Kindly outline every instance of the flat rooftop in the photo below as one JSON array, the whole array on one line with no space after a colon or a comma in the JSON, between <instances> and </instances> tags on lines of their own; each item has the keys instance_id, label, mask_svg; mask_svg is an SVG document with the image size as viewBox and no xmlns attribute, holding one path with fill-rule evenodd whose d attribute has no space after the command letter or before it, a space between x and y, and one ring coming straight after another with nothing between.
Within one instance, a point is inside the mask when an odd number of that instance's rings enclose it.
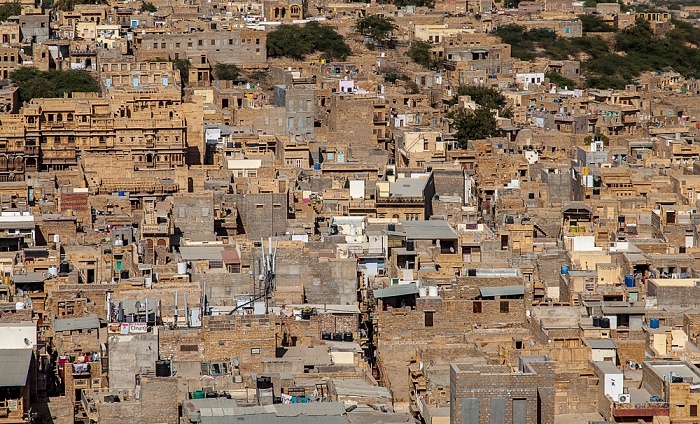
<instances>
[{"instance_id":1,"label":"flat rooftop","mask_svg":"<svg viewBox=\"0 0 700 424\"><path fill-rule=\"evenodd\" d=\"M700 384L700 374L696 368L686 362L658 361L650 361L644 362L643 366L654 372L660 377L668 379L671 374L675 377L680 377L692 384Z\"/></svg>"}]
</instances>

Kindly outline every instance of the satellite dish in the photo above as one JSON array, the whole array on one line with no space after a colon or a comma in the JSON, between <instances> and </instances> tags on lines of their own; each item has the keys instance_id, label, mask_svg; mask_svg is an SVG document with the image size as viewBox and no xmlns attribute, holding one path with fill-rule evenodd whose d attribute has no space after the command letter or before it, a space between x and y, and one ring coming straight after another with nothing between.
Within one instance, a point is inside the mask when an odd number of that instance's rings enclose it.
<instances>
[{"instance_id":1,"label":"satellite dish","mask_svg":"<svg viewBox=\"0 0 700 424\"><path fill-rule=\"evenodd\" d=\"M135 308L137 312L140 311L141 307L141 303L140 301L136 301L135 304Z\"/></svg>"},{"instance_id":2,"label":"satellite dish","mask_svg":"<svg viewBox=\"0 0 700 424\"><path fill-rule=\"evenodd\" d=\"M28 338L24 338L24 342L26 346L31 346L31 342Z\"/></svg>"},{"instance_id":3,"label":"satellite dish","mask_svg":"<svg viewBox=\"0 0 700 424\"><path fill-rule=\"evenodd\" d=\"M232 362L233 366L237 368L239 366L239 362L238 358L234 358Z\"/></svg>"}]
</instances>

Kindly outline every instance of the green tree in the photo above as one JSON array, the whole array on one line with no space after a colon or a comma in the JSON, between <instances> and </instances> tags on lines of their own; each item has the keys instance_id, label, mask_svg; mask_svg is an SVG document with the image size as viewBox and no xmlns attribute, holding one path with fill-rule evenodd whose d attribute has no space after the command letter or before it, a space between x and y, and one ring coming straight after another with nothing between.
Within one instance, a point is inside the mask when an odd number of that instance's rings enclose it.
<instances>
[{"instance_id":1,"label":"green tree","mask_svg":"<svg viewBox=\"0 0 700 424\"><path fill-rule=\"evenodd\" d=\"M567 87L568 89L572 89L576 87L576 83L572 80L563 76L555 71L550 71L545 74L545 77L549 79L551 83L556 85L561 88Z\"/></svg>"},{"instance_id":2,"label":"green tree","mask_svg":"<svg viewBox=\"0 0 700 424\"><path fill-rule=\"evenodd\" d=\"M260 83L265 81L269 78L269 74L267 71L261 70L256 70L249 75L249 78L252 80Z\"/></svg>"},{"instance_id":3,"label":"green tree","mask_svg":"<svg viewBox=\"0 0 700 424\"><path fill-rule=\"evenodd\" d=\"M616 28L603 21L603 20L599 15L587 14L582 14L578 16L582 23L582 29L584 33L593 32L615 32L618 30Z\"/></svg>"},{"instance_id":4,"label":"green tree","mask_svg":"<svg viewBox=\"0 0 700 424\"><path fill-rule=\"evenodd\" d=\"M155 13L158 9L154 4L148 1L144 1L141 6L140 9L141 12Z\"/></svg>"},{"instance_id":5,"label":"green tree","mask_svg":"<svg viewBox=\"0 0 700 424\"><path fill-rule=\"evenodd\" d=\"M286 57L297 60L302 60L307 55L316 52L321 52L322 57L328 60L345 60L352 52L350 48L345 42L342 36L335 31L332 27L314 22L310 22L303 26L282 24L268 34L267 41L267 54L272 57Z\"/></svg>"},{"instance_id":6,"label":"green tree","mask_svg":"<svg viewBox=\"0 0 700 424\"><path fill-rule=\"evenodd\" d=\"M70 95L76 92L99 92L99 86L96 80L86 71L80 70L58 71L60 70L41 71L31 68L21 68L11 73L10 77L18 86L21 101L29 101L33 98L47 98L62 97L65 93Z\"/></svg>"},{"instance_id":7,"label":"green tree","mask_svg":"<svg viewBox=\"0 0 700 424\"><path fill-rule=\"evenodd\" d=\"M520 3L523 0L504 0L503 3L503 7L505 7L507 9L516 9L518 8Z\"/></svg>"},{"instance_id":8,"label":"green tree","mask_svg":"<svg viewBox=\"0 0 700 424\"><path fill-rule=\"evenodd\" d=\"M380 43L386 40L387 38L396 27L392 18L385 17L381 15L371 15L357 21L354 28L357 32L367 37L371 37L374 43Z\"/></svg>"},{"instance_id":9,"label":"green tree","mask_svg":"<svg viewBox=\"0 0 700 424\"><path fill-rule=\"evenodd\" d=\"M455 135L460 148L466 148L468 141L482 139L495 136L499 134L496 118L491 110L479 106L476 110L469 110L461 108L451 113L447 116L453 120L453 126L456 130Z\"/></svg>"},{"instance_id":10,"label":"green tree","mask_svg":"<svg viewBox=\"0 0 700 424\"><path fill-rule=\"evenodd\" d=\"M401 8L410 5L420 7L426 7L430 9L435 9L435 0L393 0L394 6Z\"/></svg>"},{"instance_id":11,"label":"green tree","mask_svg":"<svg viewBox=\"0 0 700 424\"><path fill-rule=\"evenodd\" d=\"M489 110L498 110L500 116L509 116L511 112L507 105L507 100L504 95L497 90L493 88L483 86L471 85L467 85L465 86L459 86L456 93L452 98L449 103L453 105L457 104L459 96L470 96L472 100L480 107Z\"/></svg>"},{"instance_id":12,"label":"green tree","mask_svg":"<svg viewBox=\"0 0 700 424\"><path fill-rule=\"evenodd\" d=\"M15 0L15 1L10 2L0 5L0 21L4 22L11 16L16 16L21 14L22 7L19 1Z\"/></svg>"},{"instance_id":13,"label":"green tree","mask_svg":"<svg viewBox=\"0 0 700 424\"><path fill-rule=\"evenodd\" d=\"M172 62L175 68L180 71L180 75L183 86L189 82L189 75L190 63L188 59L173 59Z\"/></svg>"},{"instance_id":14,"label":"green tree","mask_svg":"<svg viewBox=\"0 0 700 424\"><path fill-rule=\"evenodd\" d=\"M409 47L406 54L416 63L426 68L431 69L441 68L443 65L442 59L434 57L431 50L431 46L429 43L422 41L413 41Z\"/></svg>"},{"instance_id":15,"label":"green tree","mask_svg":"<svg viewBox=\"0 0 700 424\"><path fill-rule=\"evenodd\" d=\"M236 65L232 64L219 63L214 66L214 72L216 79L221 80L232 80L237 79L240 73L239 69Z\"/></svg>"}]
</instances>

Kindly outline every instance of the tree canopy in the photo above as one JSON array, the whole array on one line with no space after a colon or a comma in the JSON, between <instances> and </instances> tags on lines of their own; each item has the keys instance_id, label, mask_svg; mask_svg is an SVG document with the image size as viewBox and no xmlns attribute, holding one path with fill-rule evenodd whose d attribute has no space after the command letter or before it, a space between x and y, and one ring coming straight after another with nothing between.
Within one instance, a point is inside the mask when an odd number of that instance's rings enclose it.
<instances>
[{"instance_id":1,"label":"tree canopy","mask_svg":"<svg viewBox=\"0 0 700 424\"><path fill-rule=\"evenodd\" d=\"M428 69L434 69L442 67L443 61L432 54L431 47L429 43L422 41L413 41L409 47L406 54L410 58L416 63Z\"/></svg>"},{"instance_id":2,"label":"tree canopy","mask_svg":"<svg viewBox=\"0 0 700 424\"><path fill-rule=\"evenodd\" d=\"M617 29L604 21L599 15L587 14L582 14L578 16L582 23L582 29L584 33L593 32L616 32Z\"/></svg>"},{"instance_id":3,"label":"tree canopy","mask_svg":"<svg viewBox=\"0 0 700 424\"><path fill-rule=\"evenodd\" d=\"M143 12L147 12L152 13L157 12L158 8L152 3L148 1L144 1L141 6L140 11Z\"/></svg>"},{"instance_id":4,"label":"tree canopy","mask_svg":"<svg viewBox=\"0 0 700 424\"><path fill-rule=\"evenodd\" d=\"M494 111L498 111L499 116L508 117L511 115L511 111L507 104L507 100L503 94L493 88L473 85L458 87L456 93L450 101L451 106L457 104L459 96L463 96L468 95L478 105L474 111L461 108L453 111L448 114L449 118L453 119L453 125L456 131L455 136L461 148L466 148L468 140L481 139L498 135L499 132Z\"/></svg>"},{"instance_id":5,"label":"tree canopy","mask_svg":"<svg viewBox=\"0 0 700 424\"><path fill-rule=\"evenodd\" d=\"M456 131L455 136L461 149L466 148L469 140L482 139L498 135L498 128L496 120L491 110L481 107L479 107L473 111L462 108L455 110L447 116L453 120L453 125Z\"/></svg>"},{"instance_id":6,"label":"tree canopy","mask_svg":"<svg viewBox=\"0 0 700 424\"><path fill-rule=\"evenodd\" d=\"M510 116L511 111L507 106L507 101L504 95L495 89L483 86L471 85L458 86L456 93L450 101L451 106L457 104L459 96L470 96L472 100L480 107L489 110L498 110L500 116Z\"/></svg>"},{"instance_id":7,"label":"tree canopy","mask_svg":"<svg viewBox=\"0 0 700 424\"><path fill-rule=\"evenodd\" d=\"M81 70L58 71L60 70L40 71L35 68L25 67L13 71L10 75L10 79L18 85L20 97L21 101L28 101L34 98L50 98L61 97L66 93L71 94L77 92L99 92L99 86L97 82L87 71Z\"/></svg>"},{"instance_id":8,"label":"tree canopy","mask_svg":"<svg viewBox=\"0 0 700 424\"><path fill-rule=\"evenodd\" d=\"M569 79L558 73L553 71L548 71L544 76L549 79L551 83L556 85L561 88L565 88L571 89L576 88L576 84L574 80Z\"/></svg>"},{"instance_id":9,"label":"tree canopy","mask_svg":"<svg viewBox=\"0 0 700 424\"><path fill-rule=\"evenodd\" d=\"M217 80L232 80L236 79L240 75L240 71L237 66L232 64L219 63L214 66L214 74Z\"/></svg>"},{"instance_id":10,"label":"tree canopy","mask_svg":"<svg viewBox=\"0 0 700 424\"><path fill-rule=\"evenodd\" d=\"M189 79L189 69L191 64L188 59L173 59L172 61L174 68L180 71L180 75L183 86L188 83Z\"/></svg>"},{"instance_id":11,"label":"tree canopy","mask_svg":"<svg viewBox=\"0 0 700 424\"><path fill-rule=\"evenodd\" d=\"M511 45L512 56L525 60L532 60L538 57L543 57L555 60L580 60L587 87L621 89L635 80L642 72L672 69L686 77L700 78L700 30L685 22L673 20L674 28L661 36L657 36L645 20L638 18L633 26L617 32L613 43L609 43L600 37L564 38L546 30L527 30L523 27L515 25L507 25L499 28L494 32L503 42ZM601 32L611 29L597 17L585 17L583 21L585 31Z\"/></svg>"},{"instance_id":12,"label":"tree canopy","mask_svg":"<svg viewBox=\"0 0 700 424\"><path fill-rule=\"evenodd\" d=\"M15 0L15 1L10 2L0 5L0 21L4 22L11 16L15 16L21 14L22 7L20 2Z\"/></svg>"},{"instance_id":13,"label":"tree canopy","mask_svg":"<svg viewBox=\"0 0 700 424\"><path fill-rule=\"evenodd\" d=\"M345 42L342 36L335 31L332 27L314 22L309 22L303 26L283 24L268 34L267 41L267 51L269 56L286 57L302 61L306 55L316 52L321 52L324 59L331 60L345 60L352 52L350 48Z\"/></svg>"},{"instance_id":14,"label":"tree canopy","mask_svg":"<svg viewBox=\"0 0 700 424\"><path fill-rule=\"evenodd\" d=\"M357 21L354 27L356 31L365 36L371 37L375 43L384 41L396 27L393 19L379 15L370 15Z\"/></svg>"}]
</instances>

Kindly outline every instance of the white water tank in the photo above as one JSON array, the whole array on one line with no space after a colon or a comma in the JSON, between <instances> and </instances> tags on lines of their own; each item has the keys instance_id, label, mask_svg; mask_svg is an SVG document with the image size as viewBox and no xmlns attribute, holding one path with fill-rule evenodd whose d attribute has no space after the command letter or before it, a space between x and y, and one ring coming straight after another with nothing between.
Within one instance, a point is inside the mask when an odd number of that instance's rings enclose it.
<instances>
[{"instance_id":1,"label":"white water tank","mask_svg":"<svg viewBox=\"0 0 700 424\"><path fill-rule=\"evenodd\" d=\"M438 297L438 287L436 286L429 286L428 291L429 296L432 297Z\"/></svg>"},{"instance_id":2,"label":"white water tank","mask_svg":"<svg viewBox=\"0 0 700 424\"><path fill-rule=\"evenodd\" d=\"M23 302L16 302L16 303L15 307L17 311L25 309L25 303Z\"/></svg>"},{"instance_id":3,"label":"white water tank","mask_svg":"<svg viewBox=\"0 0 700 424\"><path fill-rule=\"evenodd\" d=\"M58 234L54 234L53 238L53 242L55 243L59 243L60 241L60 235Z\"/></svg>"},{"instance_id":4,"label":"white water tank","mask_svg":"<svg viewBox=\"0 0 700 424\"><path fill-rule=\"evenodd\" d=\"M48 268L48 272L51 276L56 277L57 277L59 273L59 269L58 266L49 266Z\"/></svg>"},{"instance_id":5,"label":"white water tank","mask_svg":"<svg viewBox=\"0 0 700 424\"><path fill-rule=\"evenodd\" d=\"M419 297L426 297L427 295L427 288L425 287L419 287Z\"/></svg>"},{"instance_id":6,"label":"white water tank","mask_svg":"<svg viewBox=\"0 0 700 424\"><path fill-rule=\"evenodd\" d=\"M187 273L187 263L185 262L179 262L177 265L177 271L178 275L183 275Z\"/></svg>"}]
</instances>

